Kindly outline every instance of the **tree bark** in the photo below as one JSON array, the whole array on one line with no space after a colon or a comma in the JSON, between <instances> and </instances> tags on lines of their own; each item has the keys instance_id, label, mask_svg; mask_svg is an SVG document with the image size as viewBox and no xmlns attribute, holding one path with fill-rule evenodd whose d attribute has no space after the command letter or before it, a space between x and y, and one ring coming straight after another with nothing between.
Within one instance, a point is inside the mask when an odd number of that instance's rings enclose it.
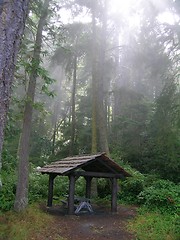
<instances>
[{"instance_id":1,"label":"tree bark","mask_svg":"<svg viewBox=\"0 0 180 240\"><path fill-rule=\"evenodd\" d=\"M72 98L71 103L72 101L71 108L72 108L71 113L72 118L71 127L71 138L70 151L70 155L73 155L74 153L75 136L76 122L75 104L76 102L76 90L77 74L77 57L75 53L74 57L73 68L73 79L72 94Z\"/></svg>"},{"instance_id":2,"label":"tree bark","mask_svg":"<svg viewBox=\"0 0 180 240\"><path fill-rule=\"evenodd\" d=\"M27 100L25 106L23 124L22 131L19 144L18 156L19 160L18 173L18 180L16 192L16 196L14 205L14 209L17 211L21 211L22 210L27 206L28 202L28 176L29 160L30 138L32 120L33 106L34 101L36 84L37 72L40 62L40 56L42 44L42 36L43 28L46 22L46 20L48 13L48 9L50 0L45 0L44 3L38 25L36 37L32 62L32 68L29 80L29 82L27 94Z\"/></svg>"},{"instance_id":3,"label":"tree bark","mask_svg":"<svg viewBox=\"0 0 180 240\"><path fill-rule=\"evenodd\" d=\"M96 27L95 13L96 5L95 0L93 0L92 3L92 138L91 153L97 153L97 86L96 82L97 74L97 58L96 56L97 52L96 50L97 46Z\"/></svg>"},{"instance_id":4,"label":"tree bark","mask_svg":"<svg viewBox=\"0 0 180 240\"><path fill-rule=\"evenodd\" d=\"M102 18L102 23L101 38L99 56L99 72L97 80L98 80L98 109L97 113L98 124L98 128L100 148L101 151L104 152L109 156L109 150L107 134L107 122L105 113L104 98L105 93L104 88L104 81L105 76L104 72L105 60L106 40L107 18L107 0L105 0L104 3Z\"/></svg>"},{"instance_id":5,"label":"tree bark","mask_svg":"<svg viewBox=\"0 0 180 240\"><path fill-rule=\"evenodd\" d=\"M23 34L26 17L27 16L29 0L19 0L7 1L1 0L0 3L0 171L1 169L1 157L4 135L4 128L5 128L7 112L9 107L9 103L11 92L11 88L13 80L16 61L21 39L22 34ZM2 184L0 179L0 189Z\"/></svg>"},{"instance_id":6,"label":"tree bark","mask_svg":"<svg viewBox=\"0 0 180 240\"><path fill-rule=\"evenodd\" d=\"M60 76L56 84L58 85L56 85L57 91L57 98L55 102L54 103L54 111L52 119L53 134L52 137L52 154L54 157L55 153L56 137L57 137L59 124L58 123L59 118L61 114L61 110L60 112L62 101L62 83L64 75L64 72L62 68L60 66L60 68L59 72L58 72Z\"/></svg>"},{"instance_id":7,"label":"tree bark","mask_svg":"<svg viewBox=\"0 0 180 240\"><path fill-rule=\"evenodd\" d=\"M91 6L92 14L92 124L91 128L92 130L92 134L91 153L93 154L97 153L97 110L97 81L96 83L97 77L97 41L96 22L96 17L95 19L96 11L96 7L97 3L96 0L92 0L92 8ZM91 195L92 197L96 197L97 195L97 179L93 178L91 184Z\"/></svg>"}]
</instances>

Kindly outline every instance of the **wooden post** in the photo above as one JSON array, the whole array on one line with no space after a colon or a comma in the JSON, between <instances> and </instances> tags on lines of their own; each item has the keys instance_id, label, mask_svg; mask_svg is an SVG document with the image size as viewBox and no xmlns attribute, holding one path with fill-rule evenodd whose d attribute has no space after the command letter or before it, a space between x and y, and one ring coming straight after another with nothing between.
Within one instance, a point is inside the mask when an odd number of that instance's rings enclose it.
<instances>
[{"instance_id":1,"label":"wooden post","mask_svg":"<svg viewBox=\"0 0 180 240\"><path fill-rule=\"evenodd\" d=\"M69 191L68 206L68 214L70 215L74 214L74 201L75 185L75 177L74 175L70 175L69 178Z\"/></svg>"},{"instance_id":2,"label":"wooden post","mask_svg":"<svg viewBox=\"0 0 180 240\"><path fill-rule=\"evenodd\" d=\"M48 194L48 199L47 206L50 207L52 206L53 198L53 192L54 178L57 176L53 174L51 174L49 175L49 179Z\"/></svg>"},{"instance_id":3,"label":"wooden post","mask_svg":"<svg viewBox=\"0 0 180 240\"><path fill-rule=\"evenodd\" d=\"M114 178L112 180L112 192L111 207L111 212L116 213L117 211L117 180L118 179Z\"/></svg>"},{"instance_id":4,"label":"wooden post","mask_svg":"<svg viewBox=\"0 0 180 240\"><path fill-rule=\"evenodd\" d=\"M85 177L86 183L86 198L90 199L91 195L91 185L92 177Z\"/></svg>"}]
</instances>

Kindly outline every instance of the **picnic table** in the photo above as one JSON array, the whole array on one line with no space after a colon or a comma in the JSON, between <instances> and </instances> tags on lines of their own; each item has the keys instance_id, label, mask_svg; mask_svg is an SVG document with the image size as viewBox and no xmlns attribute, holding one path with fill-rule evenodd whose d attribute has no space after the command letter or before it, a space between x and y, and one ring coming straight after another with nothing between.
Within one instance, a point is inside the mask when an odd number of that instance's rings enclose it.
<instances>
[{"instance_id":1,"label":"picnic table","mask_svg":"<svg viewBox=\"0 0 180 240\"><path fill-rule=\"evenodd\" d=\"M93 211L92 207L90 203L90 199L84 197L80 197L76 196L74 198L75 210L75 214L78 214L80 211L85 210L91 212L89 213L93 213ZM67 200L61 200L61 201L64 205L68 206L68 201L69 195L65 195L65 196Z\"/></svg>"}]
</instances>

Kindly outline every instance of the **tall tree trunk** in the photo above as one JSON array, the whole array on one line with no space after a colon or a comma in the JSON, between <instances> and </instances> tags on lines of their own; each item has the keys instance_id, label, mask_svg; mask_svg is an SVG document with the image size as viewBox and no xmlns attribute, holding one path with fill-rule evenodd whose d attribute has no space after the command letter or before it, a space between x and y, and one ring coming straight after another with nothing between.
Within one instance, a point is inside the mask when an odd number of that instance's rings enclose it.
<instances>
[{"instance_id":1,"label":"tall tree trunk","mask_svg":"<svg viewBox=\"0 0 180 240\"><path fill-rule=\"evenodd\" d=\"M55 148L56 140L57 132L58 126L57 128L58 123L57 125L58 121L58 113L57 113L59 108L59 104L60 103L56 102L54 108L54 114L52 123L53 127L52 143L52 152L51 150L52 156L55 156Z\"/></svg>"},{"instance_id":2,"label":"tall tree trunk","mask_svg":"<svg viewBox=\"0 0 180 240\"><path fill-rule=\"evenodd\" d=\"M117 102L117 98L119 95L118 91L120 87L119 84L120 78L119 80L120 66L120 59L119 38L120 34L118 26L116 26L115 29L114 41L115 51L115 69L114 73L115 79L113 89L113 96L112 113L112 122L115 121L116 118L118 114L117 113L119 106L115 103Z\"/></svg>"},{"instance_id":3,"label":"tall tree trunk","mask_svg":"<svg viewBox=\"0 0 180 240\"><path fill-rule=\"evenodd\" d=\"M27 206L28 202L28 176L29 160L30 138L32 119L33 105L34 101L36 84L37 72L37 68L39 67L40 61L40 55L42 44L42 36L43 28L46 22L46 20L48 13L48 9L50 0L45 0L44 3L42 10L41 16L39 20L37 31L33 57L32 62L32 71L30 75L28 90L27 95L27 100L25 106L23 124L22 131L19 144L18 155L19 159L18 174L18 180L16 192L16 196L15 201L14 208L17 212L22 210Z\"/></svg>"},{"instance_id":4,"label":"tall tree trunk","mask_svg":"<svg viewBox=\"0 0 180 240\"><path fill-rule=\"evenodd\" d=\"M58 124L59 126L58 122L60 113L62 98L62 83L64 75L64 72L62 68L60 66L59 70L60 69L58 73L60 74L57 76L60 76L57 82L57 87L56 85L57 91L57 98L54 104L54 111L52 119L53 134L52 139L52 155L55 155L55 149L56 139L58 132Z\"/></svg>"},{"instance_id":5,"label":"tall tree trunk","mask_svg":"<svg viewBox=\"0 0 180 240\"><path fill-rule=\"evenodd\" d=\"M19 0L7 1L1 0L0 3L0 171L1 169L1 157L4 135L4 128L5 128L7 112L9 107L9 103L11 91L12 82L13 82L15 66L20 43L22 34L23 34L26 17L27 16L29 0ZM0 178L0 189L2 184Z\"/></svg>"},{"instance_id":6,"label":"tall tree trunk","mask_svg":"<svg viewBox=\"0 0 180 240\"><path fill-rule=\"evenodd\" d=\"M96 81L97 75L97 55L96 57L97 51L96 52L97 47L97 41L96 26L95 13L96 5L96 1L94 0L92 0L92 139L91 152L93 153L97 153L97 85Z\"/></svg>"},{"instance_id":7,"label":"tall tree trunk","mask_svg":"<svg viewBox=\"0 0 180 240\"><path fill-rule=\"evenodd\" d=\"M76 90L77 74L77 57L75 53L74 57L74 61L73 66L74 64L73 71L73 77L72 94L72 99L71 103L72 101L71 112L72 117L71 128L71 140L70 151L70 155L73 155L74 153L75 136L76 121L75 106L76 100L75 102Z\"/></svg>"},{"instance_id":8,"label":"tall tree trunk","mask_svg":"<svg viewBox=\"0 0 180 240\"><path fill-rule=\"evenodd\" d=\"M96 79L97 81L97 41L96 22L95 16L96 14L96 7L97 3L96 0L92 0L92 128L91 126L92 132L92 138L91 153L93 154L97 153L97 84ZM91 184L91 196L93 197L97 197L97 179L93 178Z\"/></svg>"},{"instance_id":9,"label":"tall tree trunk","mask_svg":"<svg viewBox=\"0 0 180 240\"><path fill-rule=\"evenodd\" d=\"M57 90L58 88L57 95L58 95L56 100L54 104L54 112L52 118L53 135L52 138L52 154L54 157L55 153L55 146L56 140L58 120L59 112L61 101L61 100L60 96L59 91L61 91L59 86L57 84Z\"/></svg>"},{"instance_id":10,"label":"tall tree trunk","mask_svg":"<svg viewBox=\"0 0 180 240\"><path fill-rule=\"evenodd\" d=\"M105 151L109 156L109 149L107 135L107 124L105 112L104 99L105 92L104 89L105 74L104 72L105 60L106 42L106 38L107 18L107 0L105 0L104 3L104 7L102 17L102 25L101 40L100 44L99 63L99 72L97 80L98 80L98 123L100 150L103 151Z\"/></svg>"}]
</instances>

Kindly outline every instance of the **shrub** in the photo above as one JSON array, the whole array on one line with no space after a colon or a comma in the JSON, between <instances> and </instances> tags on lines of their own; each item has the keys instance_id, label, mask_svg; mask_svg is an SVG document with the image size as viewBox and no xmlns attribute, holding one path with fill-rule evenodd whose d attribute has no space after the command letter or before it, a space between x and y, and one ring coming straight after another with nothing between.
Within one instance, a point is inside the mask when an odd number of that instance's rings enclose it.
<instances>
[{"instance_id":1,"label":"shrub","mask_svg":"<svg viewBox=\"0 0 180 240\"><path fill-rule=\"evenodd\" d=\"M82 198L85 194L85 181L84 177L79 177L76 182L75 187L75 194L78 196L82 196Z\"/></svg>"},{"instance_id":2,"label":"shrub","mask_svg":"<svg viewBox=\"0 0 180 240\"><path fill-rule=\"evenodd\" d=\"M167 211L168 209L172 212L173 211L177 211L178 206L180 202L179 203L180 191L180 187L174 183L167 180L156 180L151 186L144 189L138 196L139 203L144 205L150 209L152 210L157 208L163 211Z\"/></svg>"},{"instance_id":3,"label":"shrub","mask_svg":"<svg viewBox=\"0 0 180 240\"><path fill-rule=\"evenodd\" d=\"M9 210L13 207L15 196L15 188L16 177L13 171L9 172L4 172L3 170L2 175L2 184L3 182L2 189L0 191L0 210L4 211L8 211Z\"/></svg>"},{"instance_id":4,"label":"shrub","mask_svg":"<svg viewBox=\"0 0 180 240\"><path fill-rule=\"evenodd\" d=\"M29 180L29 201L31 202L35 202L41 199L47 198L48 186L48 176L46 175L41 175L41 174L36 172L32 172L30 175Z\"/></svg>"},{"instance_id":5,"label":"shrub","mask_svg":"<svg viewBox=\"0 0 180 240\"><path fill-rule=\"evenodd\" d=\"M30 175L29 196L29 201L31 202L35 202L42 199L46 199L48 195L48 185L49 177L47 174L43 175L34 171L32 171L32 173ZM54 180L54 197L58 198L62 196L67 194L68 186L68 180L64 177L59 177L57 176Z\"/></svg>"},{"instance_id":6,"label":"shrub","mask_svg":"<svg viewBox=\"0 0 180 240\"><path fill-rule=\"evenodd\" d=\"M140 192L143 191L144 185L144 178L143 176L141 177L133 177L129 178L126 180L122 182L121 187L122 185L122 190L119 194L119 199L125 201L129 203L137 203L138 199L137 197Z\"/></svg>"},{"instance_id":7,"label":"shrub","mask_svg":"<svg viewBox=\"0 0 180 240\"><path fill-rule=\"evenodd\" d=\"M97 187L98 197L101 198L105 198L109 195L111 194L111 184L109 180L101 178L100 177L97 181Z\"/></svg>"}]
</instances>

